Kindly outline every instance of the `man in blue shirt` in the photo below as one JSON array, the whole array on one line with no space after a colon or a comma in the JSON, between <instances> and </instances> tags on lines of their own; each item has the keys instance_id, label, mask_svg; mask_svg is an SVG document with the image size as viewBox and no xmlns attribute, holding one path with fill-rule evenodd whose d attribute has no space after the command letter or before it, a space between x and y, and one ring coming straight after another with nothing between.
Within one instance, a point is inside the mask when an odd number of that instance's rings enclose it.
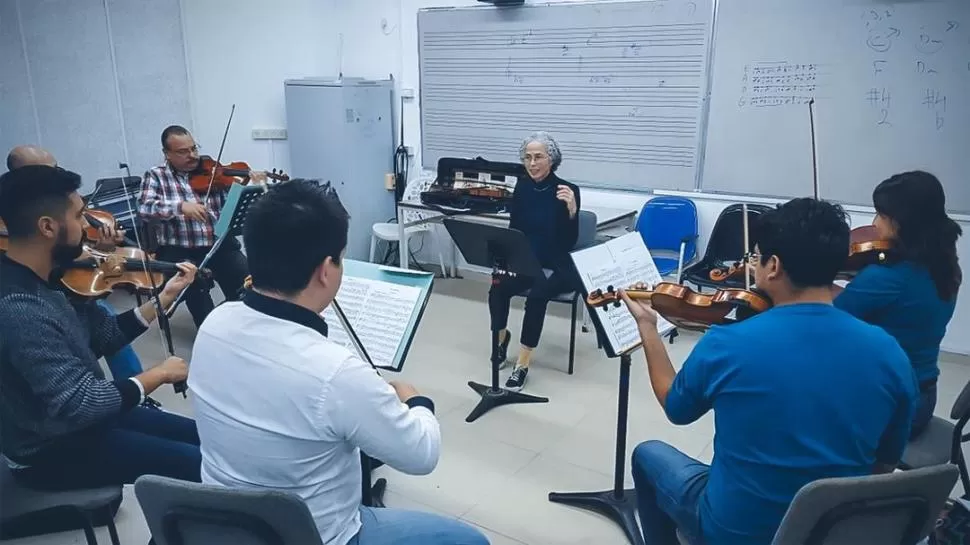
<instances>
[{"instance_id":1,"label":"man in blue shirt","mask_svg":"<svg viewBox=\"0 0 970 545\"><path fill-rule=\"evenodd\" d=\"M848 252L849 232L845 214L838 206L808 198L792 200L759 218L753 234L755 254L748 256L758 288L772 299L774 308L739 323L709 329L679 371L675 372L656 328L656 314L647 306L623 296L640 329L653 391L672 423L685 426L714 409L716 430L713 462L710 467L659 441L648 441L636 447L632 463L644 539L647 545L676 544L675 531L679 527L693 545L769 545L794 495L807 483L823 478L866 475L882 464L895 466L909 437L910 421L918 395L916 377L905 353L889 334L833 307L831 285Z\"/></svg>"}]
</instances>

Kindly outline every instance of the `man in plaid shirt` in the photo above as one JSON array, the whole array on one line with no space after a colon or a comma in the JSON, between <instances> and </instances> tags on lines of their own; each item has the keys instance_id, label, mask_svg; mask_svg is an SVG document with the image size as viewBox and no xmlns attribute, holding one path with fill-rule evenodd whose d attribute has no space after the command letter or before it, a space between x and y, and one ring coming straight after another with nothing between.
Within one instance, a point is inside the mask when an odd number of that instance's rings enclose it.
<instances>
[{"instance_id":1,"label":"man in plaid shirt","mask_svg":"<svg viewBox=\"0 0 970 545\"><path fill-rule=\"evenodd\" d=\"M147 221L156 223L156 234L159 246L156 256L157 260L173 262L189 260L198 266L216 242L214 229L226 200L227 190L212 189L207 196L194 193L189 183L190 174L199 166L200 158L197 145L188 130L180 126L174 125L166 128L160 136L166 163L151 169L144 174L138 212ZM206 265L211 272L227 300L237 300L248 272L246 259L236 238L232 237L222 242L219 249ZM197 280L185 293L185 301L197 328L214 307L209 291L210 285L204 280ZM266 174L253 172L252 179L259 182Z\"/></svg>"}]
</instances>

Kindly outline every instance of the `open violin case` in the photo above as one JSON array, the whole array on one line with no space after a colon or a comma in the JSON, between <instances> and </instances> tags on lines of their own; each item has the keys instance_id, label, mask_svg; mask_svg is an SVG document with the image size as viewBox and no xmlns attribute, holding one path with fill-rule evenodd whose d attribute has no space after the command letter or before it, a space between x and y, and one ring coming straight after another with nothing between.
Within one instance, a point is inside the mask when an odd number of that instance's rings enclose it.
<instances>
[{"instance_id":1,"label":"open violin case","mask_svg":"<svg viewBox=\"0 0 970 545\"><path fill-rule=\"evenodd\" d=\"M507 210L511 202L513 190L518 179L526 175L521 164L490 161L480 157L473 159L449 158L439 158L435 182L419 196L424 205L474 213L500 213Z\"/></svg>"}]
</instances>

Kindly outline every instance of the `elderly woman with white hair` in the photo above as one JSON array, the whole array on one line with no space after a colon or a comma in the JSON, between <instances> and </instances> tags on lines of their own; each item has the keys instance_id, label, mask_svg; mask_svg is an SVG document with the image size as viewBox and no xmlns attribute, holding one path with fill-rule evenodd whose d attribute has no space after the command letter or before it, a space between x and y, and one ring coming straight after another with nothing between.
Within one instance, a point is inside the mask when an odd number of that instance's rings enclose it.
<instances>
[{"instance_id":1,"label":"elderly woman with white hair","mask_svg":"<svg viewBox=\"0 0 970 545\"><path fill-rule=\"evenodd\" d=\"M559 294L572 291L579 287L579 280L569 256L576 243L578 235L578 211L580 207L580 192L577 186L559 178L555 173L562 160L560 149L555 140L545 132L537 132L525 139L520 147L520 156L525 170L515 185L510 211L510 228L522 231L530 241L532 248L542 267L554 271L546 278L512 277L493 285L489 293L489 307L492 332L498 332L498 355L504 366L508 356L508 347L512 334L507 328L511 298L529 288L520 340L521 346L515 367L505 385L509 390L519 390L524 386L533 352L539 341L549 300Z\"/></svg>"}]
</instances>

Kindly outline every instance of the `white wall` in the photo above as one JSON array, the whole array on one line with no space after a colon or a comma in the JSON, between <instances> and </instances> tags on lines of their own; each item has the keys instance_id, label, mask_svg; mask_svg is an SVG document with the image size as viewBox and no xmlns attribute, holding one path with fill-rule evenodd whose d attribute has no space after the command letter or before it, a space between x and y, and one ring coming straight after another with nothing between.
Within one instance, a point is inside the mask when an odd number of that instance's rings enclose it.
<instances>
[{"instance_id":1,"label":"white wall","mask_svg":"<svg viewBox=\"0 0 970 545\"><path fill-rule=\"evenodd\" d=\"M285 110L282 81L287 78L342 75L350 77L385 78L392 73L398 87L418 90L417 10L438 5L481 5L473 0L281 0L271 3L260 0L182 0L183 17L194 120L189 121L206 154L216 155L231 103L238 105L223 160L245 160L254 168L289 168L287 141L253 141L250 132L255 127L285 127ZM970 286L961 291L957 311L943 344L945 350L970 354L970 337L956 333L970 331ZM699 248L703 251L718 214L735 199L690 195L697 205L700 218ZM650 196L646 194L585 190L582 199L590 205L639 209ZM412 159L412 176L420 163L420 124L418 100L409 100L404 105L405 143L414 148L416 156ZM964 268L970 270L970 223L963 222L966 235L961 239L959 250L964 259ZM871 222L872 210L852 209L852 223L856 226ZM428 251L432 245L426 243L417 257L424 262L437 262Z\"/></svg>"},{"instance_id":2,"label":"white wall","mask_svg":"<svg viewBox=\"0 0 970 545\"><path fill-rule=\"evenodd\" d=\"M252 140L252 128L285 128L284 79L314 76L336 77L339 71L338 22L335 16L335 3L350 4L348 0L181 0L192 105L192 119L180 121L190 126L205 155L217 156L232 104L236 108L222 158L223 162L242 161L259 170L276 168L290 171L287 141Z\"/></svg>"},{"instance_id":3,"label":"white wall","mask_svg":"<svg viewBox=\"0 0 970 545\"><path fill-rule=\"evenodd\" d=\"M411 88L417 92L419 81L416 16L419 8L441 5L482 5L474 0L378 0L338 1L338 26L343 29L343 53L341 63L345 75L378 78L393 72L400 88ZM961 292L957 310L943 343L944 350L970 354L970 338L964 332L970 331L970 280ZM701 235L698 247L703 250L718 214L729 204L738 200L688 195L692 197L698 207ZM640 208L650 196L643 194L590 190L585 190L583 194L584 204L604 206ZM410 100L404 105L405 143L414 147L416 155L412 163L414 169L420 164L420 120L417 100ZM966 234L960 241L959 253L970 278L970 222L962 222ZM854 208L850 210L853 227L871 222L873 211ZM437 261L427 251L432 246L425 243L425 251L417 256L420 261L432 263Z\"/></svg>"}]
</instances>

